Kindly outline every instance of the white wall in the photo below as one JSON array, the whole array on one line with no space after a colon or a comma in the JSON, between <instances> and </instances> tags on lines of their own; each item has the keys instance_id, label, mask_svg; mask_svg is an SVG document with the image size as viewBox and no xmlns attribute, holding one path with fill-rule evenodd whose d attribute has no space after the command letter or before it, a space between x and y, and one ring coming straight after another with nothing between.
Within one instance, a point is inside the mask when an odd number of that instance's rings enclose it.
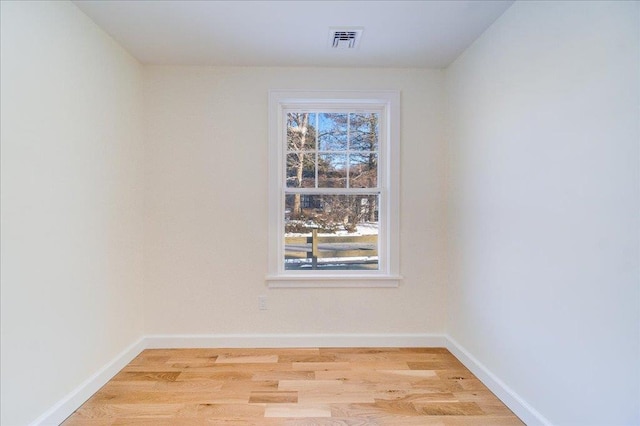
<instances>
[{"instance_id":1,"label":"white wall","mask_svg":"<svg viewBox=\"0 0 640 426\"><path fill-rule=\"evenodd\" d=\"M157 67L145 67L146 159L145 251L146 331L150 334L246 334L441 333L444 329L444 276L443 247L446 228L443 188L444 149L442 143L442 72L425 70ZM268 89L400 89L402 98L401 185L401 273L406 278L399 289L288 289L266 290L267 259ZM257 296L267 294L269 310L259 312Z\"/></svg>"},{"instance_id":2,"label":"white wall","mask_svg":"<svg viewBox=\"0 0 640 426\"><path fill-rule=\"evenodd\" d=\"M142 335L142 166L141 67L70 2L6 2L1 3L1 258L1 424L21 425L32 421L63 398Z\"/></svg>"},{"instance_id":3,"label":"white wall","mask_svg":"<svg viewBox=\"0 0 640 426\"><path fill-rule=\"evenodd\" d=\"M544 2L517 2L447 70L452 208L451 237L454 246L448 327L449 334L554 425L640 425L639 208L639 75L639 8L637 2Z\"/></svg>"}]
</instances>

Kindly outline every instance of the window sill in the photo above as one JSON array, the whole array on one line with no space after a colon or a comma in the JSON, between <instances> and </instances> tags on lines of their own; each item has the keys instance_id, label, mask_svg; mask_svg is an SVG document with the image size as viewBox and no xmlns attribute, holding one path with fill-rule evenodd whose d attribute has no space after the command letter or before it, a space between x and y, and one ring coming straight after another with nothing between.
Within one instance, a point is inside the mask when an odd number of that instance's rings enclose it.
<instances>
[{"instance_id":1,"label":"window sill","mask_svg":"<svg viewBox=\"0 0 640 426\"><path fill-rule=\"evenodd\" d=\"M347 276L343 275L335 276L328 275L302 276L282 275L284 276L267 276L266 280L269 288L394 288L399 287L402 276L397 275L375 276Z\"/></svg>"}]
</instances>

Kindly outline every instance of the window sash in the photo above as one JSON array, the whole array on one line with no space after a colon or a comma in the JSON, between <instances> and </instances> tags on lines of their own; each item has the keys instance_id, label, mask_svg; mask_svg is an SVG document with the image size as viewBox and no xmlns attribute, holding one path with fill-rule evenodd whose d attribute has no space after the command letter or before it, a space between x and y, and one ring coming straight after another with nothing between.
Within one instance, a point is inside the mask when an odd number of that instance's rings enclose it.
<instances>
[{"instance_id":1,"label":"window sash","mask_svg":"<svg viewBox=\"0 0 640 426\"><path fill-rule=\"evenodd\" d=\"M379 107L374 108L359 106L355 109L350 107L337 108L321 105L314 109L291 107L282 109L282 142L285 148L283 165L285 177L287 174L287 159L289 155L303 154L312 156L314 164L314 187L319 188L319 167L320 158L325 155L344 155L346 159L345 164L346 188L350 188L353 179L351 175L353 158L375 154L377 158L376 163L376 185L367 188L380 189L381 164L384 164L384 153L380 151L383 145L384 132L379 131L386 126L386 120L384 115L385 107ZM334 149L320 149L320 118L321 114L347 114L346 131L346 148L338 150ZM288 137L289 114L313 114L314 122L308 124L315 129L315 138L312 149L290 149ZM378 117L377 128L378 132L375 150L352 149L356 138L352 134L351 117L355 114L374 114ZM296 188L287 186L287 178L281 183L287 188Z\"/></svg>"},{"instance_id":2,"label":"window sash","mask_svg":"<svg viewBox=\"0 0 640 426\"><path fill-rule=\"evenodd\" d=\"M299 194L322 195L352 195L375 195L380 194L384 191L380 188L284 188L284 194L294 194L299 193Z\"/></svg>"}]
</instances>

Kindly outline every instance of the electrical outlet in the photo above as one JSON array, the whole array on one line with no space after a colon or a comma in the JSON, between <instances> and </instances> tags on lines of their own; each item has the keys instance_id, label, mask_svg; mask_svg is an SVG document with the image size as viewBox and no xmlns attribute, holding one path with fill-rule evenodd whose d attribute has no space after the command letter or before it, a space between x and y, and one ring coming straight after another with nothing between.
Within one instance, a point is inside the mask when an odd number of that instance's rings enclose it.
<instances>
[{"instance_id":1,"label":"electrical outlet","mask_svg":"<svg viewBox=\"0 0 640 426\"><path fill-rule=\"evenodd\" d=\"M258 297L258 306L259 310L267 310L267 296L263 295L259 296Z\"/></svg>"}]
</instances>

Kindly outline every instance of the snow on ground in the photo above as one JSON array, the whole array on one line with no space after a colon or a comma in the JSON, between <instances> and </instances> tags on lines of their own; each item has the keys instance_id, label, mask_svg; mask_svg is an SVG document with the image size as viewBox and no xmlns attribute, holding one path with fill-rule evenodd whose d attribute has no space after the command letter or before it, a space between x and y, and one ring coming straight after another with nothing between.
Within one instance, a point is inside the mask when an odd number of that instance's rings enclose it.
<instances>
[{"instance_id":1,"label":"snow on ground","mask_svg":"<svg viewBox=\"0 0 640 426\"><path fill-rule=\"evenodd\" d=\"M369 269L378 270L378 256L370 257L354 257L324 258L318 260L318 269L336 270L349 269L357 269L355 270ZM374 235L378 235L378 224L376 221L358 224L355 232L350 233L343 229L332 233L319 233L318 236L353 236ZM285 259L285 269L310 269L312 266L311 259ZM285 237L309 236L311 233L286 233Z\"/></svg>"},{"instance_id":2,"label":"snow on ground","mask_svg":"<svg viewBox=\"0 0 640 426\"><path fill-rule=\"evenodd\" d=\"M350 233L343 229L339 230L334 233L320 233L317 235L328 236L344 236L349 235L349 236L372 235L378 235L378 222L366 222L366 223L357 224L355 232ZM285 236L288 237L305 236L310 235L310 232L306 233L285 233Z\"/></svg>"}]
</instances>

